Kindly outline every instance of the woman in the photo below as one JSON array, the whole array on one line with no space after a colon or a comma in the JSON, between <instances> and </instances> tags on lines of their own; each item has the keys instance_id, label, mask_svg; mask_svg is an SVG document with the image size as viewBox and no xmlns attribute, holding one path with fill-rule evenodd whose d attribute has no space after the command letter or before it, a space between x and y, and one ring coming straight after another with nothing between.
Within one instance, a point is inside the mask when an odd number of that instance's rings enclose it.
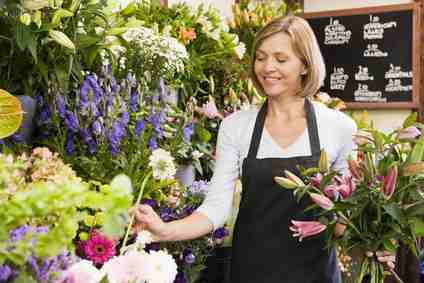
<instances>
[{"instance_id":1,"label":"woman","mask_svg":"<svg viewBox=\"0 0 424 283\"><path fill-rule=\"evenodd\" d=\"M267 100L260 110L254 109L238 112L224 119L219 129L216 166L207 197L201 207L188 218L167 223L162 222L158 215L148 206L140 206L135 212L137 221L150 231L161 241L173 241L190 239L204 235L223 225L231 207L233 190L236 179L241 176L243 190L239 213L234 232L231 277L231 283L327 283L341 282L334 251L326 250L323 236L314 236L299 243L288 229L291 219L302 220L310 219L314 216L304 213L307 201L299 203L295 200L291 191L282 189L274 182L274 176L281 176L285 169L298 174L298 166L317 168L321 149L325 150L333 168L344 171L348 165L346 160L353 149L352 135L357 129L352 119L342 113L311 102L308 97L316 93L322 84L325 76L325 66L314 34L307 22L299 17L290 16L273 20L258 33L253 48L251 67L251 76L256 88Z\"/></svg>"}]
</instances>

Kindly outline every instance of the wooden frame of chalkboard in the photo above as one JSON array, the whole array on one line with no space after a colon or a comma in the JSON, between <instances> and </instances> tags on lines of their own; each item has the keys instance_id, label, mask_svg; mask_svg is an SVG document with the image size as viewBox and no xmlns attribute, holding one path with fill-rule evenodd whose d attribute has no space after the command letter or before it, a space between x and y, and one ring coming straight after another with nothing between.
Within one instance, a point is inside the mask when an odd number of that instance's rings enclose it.
<instances>
[{"instance_id":1,"label":"wooden frame of chalkboard","mask_svg":"<svg viewBox=\"0 0 424 283\"><path fill-rule=\"evenodd\" d=\"M380 109L384 108L415 109L421 112L420 95L420 6L417 2L408 4L392 5L308 13L302 15L310 24L316 35L327 67L327 76L321 90L339 98L345 101L348 109Z\"/></svg>"}]
</instances>

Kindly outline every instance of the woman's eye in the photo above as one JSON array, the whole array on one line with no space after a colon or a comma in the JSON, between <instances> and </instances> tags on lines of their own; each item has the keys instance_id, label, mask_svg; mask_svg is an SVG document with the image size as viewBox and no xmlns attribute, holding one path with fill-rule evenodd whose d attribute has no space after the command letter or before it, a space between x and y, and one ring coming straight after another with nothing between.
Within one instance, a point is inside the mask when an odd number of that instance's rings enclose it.
<instances>
[{"instance_id":1,"label":"woman's eye","mask_svg":"<svg viewBox=\"0 0 424 283\"><path fill-rule=\"evenodd\" d=\"M263 61L266 59L263 57L256 57L256 60L259 61Z\"/></svg>"},{"instance_id":2,"label":"woman's eye","mask_svg":"<svg viewBox=\"0 0 424 283\"><path fill-rule=\"evenodd\" d=\"M282 63L286 62L288 60L284 59L277 59L277 62Z\"/></svg>"}]
</instances>

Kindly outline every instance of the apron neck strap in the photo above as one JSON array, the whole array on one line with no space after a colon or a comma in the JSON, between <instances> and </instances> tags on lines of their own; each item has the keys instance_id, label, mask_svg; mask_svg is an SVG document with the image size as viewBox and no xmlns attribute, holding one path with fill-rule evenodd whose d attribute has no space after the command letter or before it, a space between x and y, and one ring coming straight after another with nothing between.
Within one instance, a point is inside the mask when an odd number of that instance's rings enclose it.
<instances>
[{"instance_id":1,"label":"apron neck strap","mask_svg":"<svg viewBox=\"0 0 424 283\"><path fill-rule=\"evenodd\" d=\"M317 125L315 111L313 106L309 99L305 97L304 109L306 114L307 122L307 127L312 155L319 154L320 152L320 144ZM256 158L263 131L267 111L268 99L262 106L257 116L252 137L249 149L248 158Z\"/></svg>"}]
</instances>

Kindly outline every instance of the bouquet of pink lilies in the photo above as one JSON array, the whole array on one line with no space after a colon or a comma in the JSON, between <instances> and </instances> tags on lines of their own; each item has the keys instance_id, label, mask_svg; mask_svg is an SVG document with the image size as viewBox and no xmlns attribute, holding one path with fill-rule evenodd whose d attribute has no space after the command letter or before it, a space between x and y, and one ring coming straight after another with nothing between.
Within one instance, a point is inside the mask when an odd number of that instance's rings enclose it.
<instances>
[{"instance_id":1,"label":"bouquet of pink lilies","mask_svg":"<svg viewBox=\"0 0 424 283\"><path fill-rule=\"evenodd\" d=\"M300 241L308 237L324 232L328 232L328 246L330 247L337 243L345 255L355 251L361 251L359 266L354 282L383 283L386 276L392 274L399 282L403 282L394 271L392 264L388 265L379 260L380 251L395 253L401 243L417 255L416 238L424 234L424 224L422 217L424 210L424 199L421 188L424 184L424 135L420 135L424 125L415 122L415 118L411 117L404 122L403 128L386 134L374 129L362 129L353 137L357 147L357 158L348 160L349 168L344 175L329 168L325 152L322 152L318 168L300 168L300 177L286 171L284 177L275 177L275 181L285 189L292 189L297 199L307 197L311 198L311 204L306 210L319 208L319 216L316 221L301 221L293 219L289 228ZM343 233L336 238L337 230L341 223L344 227Z\"/></svg>"}]
</instances>

